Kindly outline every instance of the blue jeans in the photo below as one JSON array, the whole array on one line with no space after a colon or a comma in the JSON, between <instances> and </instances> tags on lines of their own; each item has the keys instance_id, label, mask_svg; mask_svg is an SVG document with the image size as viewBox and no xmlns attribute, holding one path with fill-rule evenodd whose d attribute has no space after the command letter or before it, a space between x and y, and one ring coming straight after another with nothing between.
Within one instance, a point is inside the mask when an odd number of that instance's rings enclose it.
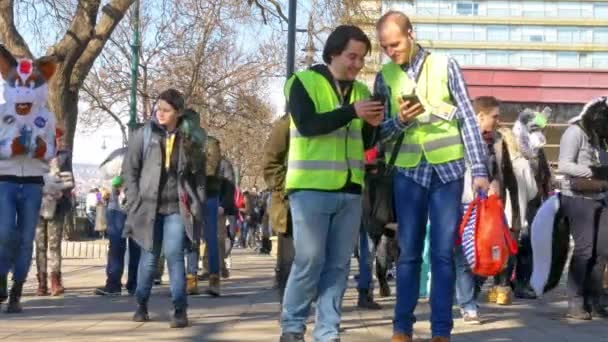
<instances>
[{"instance_id":1,"label":"blue jeans","mask_svg":"<svg viewBox=\"0 0 608 342\"><path fill-rule=\"evenodd\" d=\"M425 188L400 172L396 174L394 180L394 191L398 228L398 240L400 251L397 268L397 289L394 326L394 331L398 333L412 334L414 324L416 320L414 313L417 303L420 290L420 276L427 221L430 220L430 250L432 279L431 280L431 325L432 335L449 337L453 327L452 310L455 277L454 266L454 249L458 225L461 218L461 200L463 185L463 179L443 184L437 174L433 172L430 187Z\"/></svg>"},{"instance_id":2,"label":"blue jeans","mask_svg":"<svg viewBox=\"0 0 608 342\"><path fill-rule=\"evenodd\" d=\"M127 240L129 253L128 278L126 285L126 289L130 292L134 292L137 286L137 275L140 256L140 248L132 239L126 239L122 236L126 218L126 214L119 210L109 209L107 212L107 218L108 228L107 233L109 240L109 247L108 260L106 270L107 279L106 288L118 290L122 288L121 281L124 270L124 260L127 249Z\"/></svg>"},{"instance_id":3,"label":"blue jeans","mask_svg":"<svg viewBox=\"0 0 608 342\"><path fill-rule=\"evenodd\" d=\"M186 237L183 219L180 214L172 214L170 215L157 215L154 228L154 239L152 252L142 248L138 272L137 289L135 294L138 304L146 304L150 296L154 278L157 272L157 266L162 247L167 263L170 280L170 286L173 304L178 309L187 307L186 284L186 280L184 260L184 252ZM140 227L140 229L145 229L145 227Z\"/></svg>"},{"instance_id":4,"label":"blue jeans","mask_svg":"<svg viewBox=\"0 0 608 342\"><path fill-rule=\"evenodd\" d=\"M359 232L359 243L358 245L359 249L358 254L359 252L358 264L359 262L359 276L357 289L361 290L373 290L373 278L372 276L373 260L375 256L375 247L374 243L369 236L367 232L361 224Z\"/></svg>"},{"instance_id":5,"label":"blue jeans","mask_svg":"<svg viewBox=\"0 0 608 342\"><path fill-rule=\"evenodd\" d=\"M13 279L17 282L25 282L32 262L33 244L38 221L42 198L42 184L21 184L3 181L0 184L0 275L5 276L9 270L13 270Z\"/></svg>"},{"instance_id":6,"label":"blue jeans","mask_svg":"<svg viewBox=\"0 0 608 342\"><path fill-rule=\"evenodd\" d=\"M206 208L205 223L203 229L203 238L206 244L209 266L208 270L210 274L219 274L220 262L219 253L218 230L218 221L219 199L218 197L211 197L206 199ZM198 268L198 263L200 255L200 250L197 242L194 247L187 255L187 268L188 274L197 274Z\"/></svg>"},{"instance_id":7,"label":"blue jeans","mask_svg":"<svg viewBox=\"0 0 608 342\"><path fill-rule=\"evenodd\" d=\"M317 297L315 335L314 341L326 341L339 336L342 300L345 292L350 268L350 259L353 252L361 217L361 196L355 194L309 191L299 191L289 195L292 218L295 256L284 295L282 311L282 332L287 333L303 333L312 301Z\"/></svg>"}]
</instances>

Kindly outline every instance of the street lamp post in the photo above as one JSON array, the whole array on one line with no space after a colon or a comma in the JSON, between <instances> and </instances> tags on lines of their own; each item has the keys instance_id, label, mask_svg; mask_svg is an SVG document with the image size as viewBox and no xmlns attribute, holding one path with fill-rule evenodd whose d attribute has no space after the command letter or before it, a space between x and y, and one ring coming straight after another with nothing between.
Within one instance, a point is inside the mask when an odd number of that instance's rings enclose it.
<instances>
[{"instance_id":1,"label":"street lamp post","mask_svg":"<svg viewBox=\"0 0 608 342\"><path fill-rule=\"evenodd\" d=\"M130 116L128 124L129 131L133 132L137 126L137 88L138 74L140 37L139 36L139 24L140 0L135 0L133 12L133 42L131 47L132 49L131 74L131 83L130 106Z\"/></svg>"},{"instance_id":2,"label":"street lamp post","mask_svg":"<svg viewBox=\"0 0 608 342\"><path fill-rule=\"evenodd\" d=\"M295 67L295 45L296 23L296 18L297 0L289 0L288 17L288 33L287 56L287 69L286 78L288 78L294 73Z\"/></svg>"}]
</instances>

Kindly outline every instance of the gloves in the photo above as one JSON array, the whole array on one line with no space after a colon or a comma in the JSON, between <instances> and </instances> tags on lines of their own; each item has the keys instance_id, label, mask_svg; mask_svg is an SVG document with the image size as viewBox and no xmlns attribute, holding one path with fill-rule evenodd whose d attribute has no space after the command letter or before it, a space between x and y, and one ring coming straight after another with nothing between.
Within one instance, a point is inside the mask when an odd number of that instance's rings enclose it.
<instances>
[{"instance_id":1,"label":"gloves","mask_svg":"<svg viewBox=\"0 0 608 342\"><path fill-rule=\"evenodd\" d=\"M592 193L600 193L608 190L608 181L599 179L585 178L574 177L570 179L570 183L572 190L579 192Z\"/></svg>"},{"instance_id":2,"label":"gloves","mask_svg":"<svg viewBox=\"0 0 608 342\"><path fill-rule=\"evenodd\" d=\"M591 169L593 174L593 178L596 179L608 181L608 166L592 166L590 167Z\"/></svg>"}]
</instances>

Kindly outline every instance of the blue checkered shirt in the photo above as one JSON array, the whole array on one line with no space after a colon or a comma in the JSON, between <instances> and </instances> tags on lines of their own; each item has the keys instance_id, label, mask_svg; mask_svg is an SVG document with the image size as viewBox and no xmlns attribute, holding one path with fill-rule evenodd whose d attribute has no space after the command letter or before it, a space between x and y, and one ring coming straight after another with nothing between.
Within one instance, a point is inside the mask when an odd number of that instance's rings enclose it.
<instances>
[{"instance_id":1,"label":"blue checkered shirt","mask_svg":"<svg viewBox=\"0 0 608 342\"><path fill-rule=\"evenodd\" d=\"M465 157L470 165L473 177L487 177L486 161L487 157L487 146L483 142L480 130L477 123L474 110L470 101L464 80L458 64L453 58L448 57L448 85L454 104L457 108L454 116L458 119L465 150ZM429 188L433 171L437 173L442 183L446 183L463 178L465 171L465 158L441 164L430 164L423 158L416 167L408 168L397 168L400 172L422 186ZM411 127L412 123L403 124L397 117L391 118L390 100L385 102L385 119L380 128L380 141L383 145L397 138L400 133ZM411 64L401 66L411 79L415 80L422 69L425 51L420 47L419 51L413 59ZM387 99L391 98L390 89L386 86L381 73L377 73L373 92ZM388 147L384 150L390 154L391 150Z\"/></svg>"}]
</instances>

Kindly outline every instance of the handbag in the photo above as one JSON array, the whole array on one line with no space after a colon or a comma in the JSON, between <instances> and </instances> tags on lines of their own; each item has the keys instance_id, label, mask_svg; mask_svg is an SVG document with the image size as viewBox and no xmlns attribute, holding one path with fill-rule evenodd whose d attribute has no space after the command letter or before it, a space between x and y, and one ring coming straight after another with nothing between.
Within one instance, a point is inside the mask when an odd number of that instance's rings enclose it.
<instances>
[{"instance_id":1,"label":"handbag","mask_svg":"<svg viewBox=\"0 0 608 342\"><path fill-rule=\"evenodd\" d=\"M404 138L404 133L401 133L394 146L388 164L380 163L378 164L376 173L366 173L365 180L366 185L364 192L364 210L367 209L367 216L370 221L365 227L375 227L382 230L386 224L396 222L393 195L393 181L395 170L394 165Z\"/></svg>"}]
</instances>

